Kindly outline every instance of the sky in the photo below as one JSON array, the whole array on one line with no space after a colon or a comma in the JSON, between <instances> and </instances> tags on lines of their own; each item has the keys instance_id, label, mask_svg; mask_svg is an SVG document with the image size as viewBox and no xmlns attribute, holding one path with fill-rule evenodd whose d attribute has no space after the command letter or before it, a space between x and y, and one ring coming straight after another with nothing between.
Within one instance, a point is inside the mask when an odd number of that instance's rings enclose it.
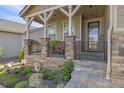
<instances>
[{"instance_id":1,"label":"sky","mask_svg":"<svg viewBox=\"0 0 124 93\"><path fill-rule=\"evenodd\" d=\"M0 5L0 19L5 19L16 22L24 24L26 24L26 22L22 19L24 18L19 17L19 13L22 9L24 6L25 5ZM33 22L32 25L32 26L36 27L40 27L42 26L38 24Z\"/></svg>"}]
</instances>

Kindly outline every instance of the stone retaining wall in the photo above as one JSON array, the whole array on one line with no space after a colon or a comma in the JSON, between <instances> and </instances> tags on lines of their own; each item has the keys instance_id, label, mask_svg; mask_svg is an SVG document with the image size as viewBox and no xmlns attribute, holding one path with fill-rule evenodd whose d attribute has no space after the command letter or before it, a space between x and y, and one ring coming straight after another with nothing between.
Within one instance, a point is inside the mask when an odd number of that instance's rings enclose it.
<instances>
[{"instance_id":1,"label":"stone retaining wall","mask_svg":"<svg viewBox=\"0 0 124 93\"><path fill-rule=\"evenodd\" d=\"M33 64L38 63L39 63L45 68L58 69L60 69L61 66L62 68L62 66L65 62L66 60L62 58L57 58L47 57L43 57L36 55L31 55L29 59L31 60L29 60L29 64L35 65Z\"/></svg>"}]
</instances>

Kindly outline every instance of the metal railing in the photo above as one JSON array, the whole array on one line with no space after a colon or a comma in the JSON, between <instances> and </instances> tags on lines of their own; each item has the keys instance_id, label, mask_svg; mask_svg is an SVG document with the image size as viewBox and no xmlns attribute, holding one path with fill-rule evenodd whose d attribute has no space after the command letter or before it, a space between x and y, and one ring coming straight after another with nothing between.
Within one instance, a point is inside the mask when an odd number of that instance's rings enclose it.
<instances>
[{"instance_id":1,"label":"metal railing","mask_svg":"<svg viewBox=\"0 0 124 93\"><path fill-rule=\"evenodd\" d=\"M87 43L89 42L83 41L76 41L75 44L75 59L80 60L95 60L102 61L106 61L107 56L106 58L107 50L107 42L106 41L102 41L96 42L97 41L93 42L94 41Z\"/></svg>"},{"instance_id":2,"label":"metal railing","mask_svg":"<svg viewBox=\"0 0 124 93\"><path fill-rule=\"evenodd\" d=\"M31 50L31 54L40 54L41 52L41 43L37 41L33 40Z\"/></svg>"},{"instance_id":3,"label":"metal railing","mask_svg":"<svg viewBox=\"0 0 124 93\"><path fill-rule=\"evenodd\" d=\"M65 55L65 42L64 41L49 41L49 46L48 44L49 48L48 47L49 50L49 57L64 57ZM52 43L54 42L54 44Z\"/></svg>"}]
</instances>

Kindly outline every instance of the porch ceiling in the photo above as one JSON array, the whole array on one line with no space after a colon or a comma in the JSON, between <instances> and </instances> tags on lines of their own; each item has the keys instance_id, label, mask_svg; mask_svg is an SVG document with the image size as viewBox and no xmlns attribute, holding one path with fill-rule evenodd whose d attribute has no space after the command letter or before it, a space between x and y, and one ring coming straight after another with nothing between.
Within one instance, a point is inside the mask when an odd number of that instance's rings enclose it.
<instances>
[{"instance_id":1,"label":"porch ceiling","mask_svg":"<svg viewBox=\"0 0 124 93\"><path fill-rule=\"evenodd\" d=\"M90 18L100 16L104 16L105 12L105 7L107 6L103 5L82 5L75 15L73 16L79 15L80 14L84 16L84 18ZM65 17L66 18L68 17L59 10L56 10L53 15L50 19L51 20L59 19ZM36 16L35 21L37 21L39 23L44 23L37 17ZM66 10L67 10L67 7L63 8ZM73 7L75 7L74 5Z\"/></svg>"}]
</instances>

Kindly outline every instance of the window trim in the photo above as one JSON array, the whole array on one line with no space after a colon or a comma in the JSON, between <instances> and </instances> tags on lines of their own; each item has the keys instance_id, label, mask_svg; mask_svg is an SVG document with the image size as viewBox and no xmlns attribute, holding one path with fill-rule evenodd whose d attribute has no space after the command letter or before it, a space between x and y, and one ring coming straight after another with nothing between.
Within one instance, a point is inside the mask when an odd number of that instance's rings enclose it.
<instances>
[{"instance_id":1,"label":"window trim","mask_svg":"<svg viewBox=\"0 0 124 93\"><path fill-rule=\"evenodd\" d=\"M69 22L67 21L63 21L63 42L65 38L64 37L64 23L68 22L67 23Z\"/></svg>"},{"instance_id":2,"label":"window trim","mask_svg":"<svg viewBox=\"0 0 124 93\"><path fill-rule=\"evenodd\" d=\"M102 24L102 17L98 17L94 18L86 19L84 25L85 23L86 35L86 47L85 45L86 52L88 50L89 52L88 47L88 36L87 38L88 34L88 23L90 22L99 21L99 25L100 23L99 27L100 31L99 29L99 35L101 35L102 28L101 30ZM97 50L93 50L91 51L95 51Z\"/></svg>"},{"instance_id":3,"label":"window trim","mask_svg":"<svg viewBox=\"0 0 124 93\"><path fill-rule=\"evenodd\" d=\"M57 27L56 23L51 23L49 24L48 24L47 28L48 34L47 32L47 37L49 37L49 33L48 28L49 25L55 25L55 40L57 40L57 29L56 31Z\"/></svg>"},{"instance_id":4,"label":"window trim","mask_svg":"<svg viewBox=\"0 0 124 93\"><path fill-rule=\"evenodd\" d=\"M100 21L98 21L100 20L96 21L88 22L87 25L87 34L88 32L87 37L87 49L90 51L94 51L99 50L99 46L100 36ZM89 46L89 24L92 23L96 23L97 21L98 24L98 31L99 29L98 34L98 48L96 49L90 49Z\"/></svg>"}]
</instances>

